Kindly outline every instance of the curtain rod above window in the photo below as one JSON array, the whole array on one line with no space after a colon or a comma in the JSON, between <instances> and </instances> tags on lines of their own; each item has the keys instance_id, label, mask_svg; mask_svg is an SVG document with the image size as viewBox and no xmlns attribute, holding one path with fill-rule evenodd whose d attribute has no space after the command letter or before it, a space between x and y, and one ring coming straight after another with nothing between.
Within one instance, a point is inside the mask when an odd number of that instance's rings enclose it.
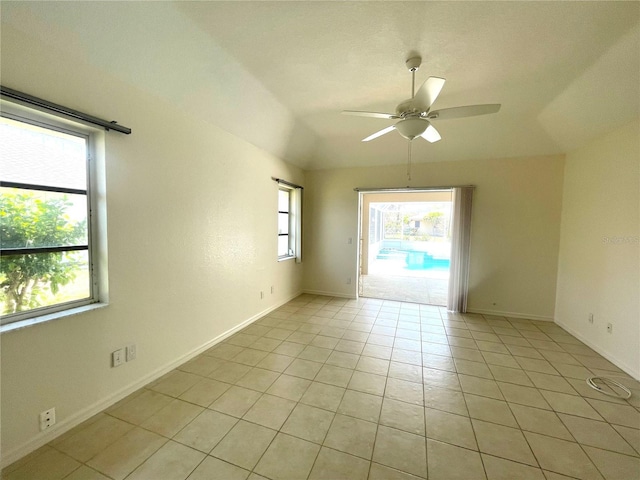
<instances>
[{"instance_id":1,"label":"curtain rod above window","mask_svg":"<svg viewBox=\"0 0 640 480\"><path fill-rule=\"evenodd\" d=\"M126 134L131 134L131 129L117 124L114 120L110 122L51 102L46 100L2 86L0 86L0 95L15 100L66 116L75 119L90 123L102 127L106 130L112 130Z\"/></svg>"},{"instance_id":2,"label":"curtain rod above window","mask_svg":"<svg viewBox=\"0 0 640 480\"><path fill-rule=\"evenodd\" d=\"M271 177L272 180L280 184L283 184L289 186L293 188L300 189L304 190L304 187L298 185L284 180L279 178L273 177Z\"/></svg>"},{"instance_id":3,"label":"curtain rod above window","mask_svg":"<svg viewBox=\"0 0 640 480\"><path fill-rule=\"evenodd\" d=\"M418 187L377 188L365 187L358 187L354 188L354 191L367 193L372 192L376 192L389 193L393 192L414 191L445 190L455 188L476 188L476 185L450 185L446 186L440 186Z\"/></svg>"}]
</instances>

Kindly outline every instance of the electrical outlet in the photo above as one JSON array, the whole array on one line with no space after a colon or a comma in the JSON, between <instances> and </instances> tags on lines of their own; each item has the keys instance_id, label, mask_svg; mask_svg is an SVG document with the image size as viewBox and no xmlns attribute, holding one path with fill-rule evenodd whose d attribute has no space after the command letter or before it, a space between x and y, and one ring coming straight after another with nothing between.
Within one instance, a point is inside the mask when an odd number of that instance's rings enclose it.
<instances>
[{"instance_id":1,"label":"electrical outlet","mask_svg":"<svg viewBox=\"0 0 640 480\"><path fill-rule=\"evenodd\" d=\"M594 323L594 317L593 313L589 313L588 318L588 322L592 324Z\"/></svg>"},{"instance_id":2,"label":"electrical outlet","mask_svg":"<svg viewBox=\"0 0 640 480\"><path fill-rule=\"evenodd\" d=\"M346 281L346 284L349 285L351 284L351 277L348 277Z\"/></svg>"},{"instance_id":3,"label":"electrical outlet","mask_svg":"<svg viewBox=\"0 0 640 480\"><path fill-rule=\"evenodd\" d=\"M124 349L119 349L113 352L112 353L112 367L116 367L120 366L124 362L125 356L125 354Z\"/></svg>"},{"instance_id":4,"label":"electrical outlet","mask_svg":"<svg viewBox=\"0 0 640 480\"><path fill-rule=\"evenodd\" d=\"M260 299L264 299L264 293L262 290L260 293Z\"/></svg>"},{"instance_id":5,"label":"electrical outlet","mask_svg":"<svg viewBox=\"0 0 640 480\"><path fill-rule=\"evenodd\" d=\"M56 423L55 406L49 409L40 413L39 417L40 421L40 430L42 431L52 426Z\"/></svg>"},{"instance_id":6,"label":"electrical outlet","mask_svg":"<svg viewBox=\"0 0 640 480\"><path fill-rule=\"evenodd\" d=\"M607 323L607 331L608 333L612 333L612 323Z\"/></svg>"},{"instance_id":7,"label":"electrical outlet","mask_svg":"<svg viewBox=\"0 0 640 480\"><path fill-rule=\"evenodd\" d=\"M137 348L135 344L131 344L127 345L125 353L126 353L126 362L132 361L136 359L137 353Z\"/></svg>"},{"instance_id":8,"label":"electrical outlet","mask_svg":"<svg viewBox=\"0 0 640 480\"><path fill-rule=\"evenodd\" d=\"M270 289L271 294L275 293L274 292L274 286L271 286Z\"/></svg>"}]
</instances>

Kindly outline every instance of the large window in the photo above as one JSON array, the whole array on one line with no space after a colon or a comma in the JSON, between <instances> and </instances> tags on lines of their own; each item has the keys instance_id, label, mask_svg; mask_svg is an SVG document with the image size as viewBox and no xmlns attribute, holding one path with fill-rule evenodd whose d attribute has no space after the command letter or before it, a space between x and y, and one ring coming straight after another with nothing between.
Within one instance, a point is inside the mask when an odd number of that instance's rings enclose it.
<instances>
[{"instance_id":1,"label":"large window","mask_svg":"<svg viewBox=\"0 0 640 480\"><path fill-rule=\"evenodd\" d=\"M77 130L64 124L46 123L4 113L0 118L0 306L3 324L92 303L97 299L95 276L93 269L91 242L91 209L89 149L90 136L81 129Z\"/></svg>"},{"instance_id":2,"label":"large window","mask_svg":"<svg viewBox=\"0 0 640 480\"><path fill-rule=\"evenodd\" d=\"M279 185L278 194L278 258L281 260L295 258L299 263L301 260L301 204L302 189Z\"/></svg>"}]
</instances>

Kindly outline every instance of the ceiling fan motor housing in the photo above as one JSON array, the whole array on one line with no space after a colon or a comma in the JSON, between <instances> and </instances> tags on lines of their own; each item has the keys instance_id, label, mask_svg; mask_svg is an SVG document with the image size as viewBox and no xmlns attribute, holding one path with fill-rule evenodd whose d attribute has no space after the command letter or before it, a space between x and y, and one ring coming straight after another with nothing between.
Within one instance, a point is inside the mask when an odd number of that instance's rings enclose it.
<instances>
[{"instance_id":1,"label":"ceiling fan motor housing","mask_svg":"<svg viewBox=\"0 0 640 480\"><path fill-rule=\"evenodd\" d=\"M396 114L401 117L406 117L413 114L420 114L424 113L422 109L415 107L413 99L407 99L399 104L396 108Z\"/></svg>"}]
</instances>

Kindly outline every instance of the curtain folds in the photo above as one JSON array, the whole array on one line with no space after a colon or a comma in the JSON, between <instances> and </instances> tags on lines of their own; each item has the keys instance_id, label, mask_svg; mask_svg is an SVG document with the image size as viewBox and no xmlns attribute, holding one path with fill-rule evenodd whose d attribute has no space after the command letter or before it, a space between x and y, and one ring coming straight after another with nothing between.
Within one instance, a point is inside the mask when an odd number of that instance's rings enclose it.
<instances>
[{"instance_id":1,"label":"curtain folds","mask_svg":"<svg viewBox=\"0 0 640 480\"><path fill-rule=\"evenodd\" d=\"M449 285L447 304L447 311L465 313L467 308L468 285L470 252L471 215L472 207L473 187L454 187L453 192L453 213L452 238Z\"/></svg>"},{"instance_id":2,"label":"curtain folds","mask_svg":"<svg viewBox=\"0 0 640 480\"><path fill-rule=\"evenodd\" d=\"M301 187L297 187L292 191L293 195L293 210L294 220L295 238L294 236L295 247L296 263L302 263L302 212L303 190Z\"/></svg>"}]
</instances>

